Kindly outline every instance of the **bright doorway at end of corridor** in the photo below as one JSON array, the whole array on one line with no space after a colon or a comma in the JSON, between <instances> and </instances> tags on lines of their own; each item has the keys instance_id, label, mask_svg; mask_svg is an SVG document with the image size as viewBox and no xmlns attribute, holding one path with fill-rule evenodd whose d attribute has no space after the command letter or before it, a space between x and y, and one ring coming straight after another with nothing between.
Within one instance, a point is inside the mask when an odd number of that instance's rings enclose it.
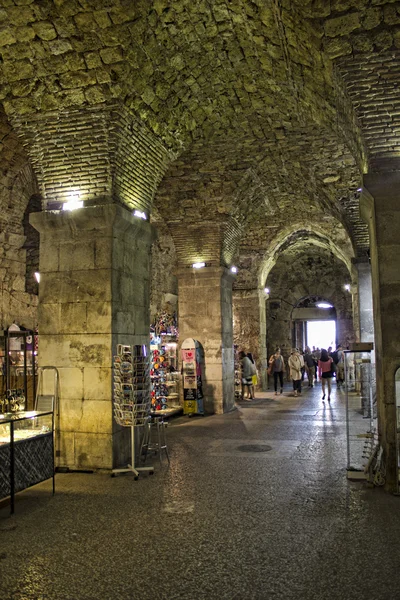
<instances>
[{"instance_id":1,"label":"bright doorway at end of corridor","mask_svg":"<svg viewBox=\"0 0 400 600\"><path fill-rule=\"evenodd\" d=\"M326 320L320 321L314 320L312 321L307 321L307 344L311 349L313 346L326 349L330 346L335 347L336 333L336 320Z\"/></svg>"}]
</instances>

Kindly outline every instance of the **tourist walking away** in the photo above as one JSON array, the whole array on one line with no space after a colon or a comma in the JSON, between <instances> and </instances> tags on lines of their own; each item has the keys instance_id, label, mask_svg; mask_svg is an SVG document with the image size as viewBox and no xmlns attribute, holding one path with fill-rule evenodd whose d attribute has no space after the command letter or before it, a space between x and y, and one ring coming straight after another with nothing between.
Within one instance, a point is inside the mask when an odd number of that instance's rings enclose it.
<instances>
[{"instance_id":1,"label":"tourist walking away","mask_svg":"<svg viewBox=\"0 0 400 600\"><path fill-rule=\"evenodd\" d=\"M333 376L333 372L332 368L333 364L333 359L328 354L327 349L322 349L320 358L318 362L318 371L319 377L322 382L322 391L323 393L322 400L324 400L326 395L325 390L327 384L328 390L328 397L327 399L330 403L331 385L331 380Z\"/></svg>"},{"instance_id":2,"label":"tourist walking away","mask_svg":"<svg viewBox=\"0 0 400 600\"><path fill-rule=\"evenodd\" d=\"M301 368L301 362L299 354L297 348L293 348L288 360L289 371L293 384L294 396L296 397L301 394L301 375L302 377Z\"/></svg>"},{"instance_id":3,"label":"tourist walking away","mask_svg":"<svg viewBox=\"0 0 400 600\"><path fill-rule=\"evenodd\" d=\"M308 385L309 387L313 387L315 368L315 363L314 358L309 347L306 347L304 357L305 365L308 381Z\"/></svg>"},{"instance_id":4,"label":"tourist walking away","mask_svg":"<svg viewBox=\"0 0 400 600\"><path fill-rule=\"evenodd\" d=\"M319 381L318 380L318 362L320 358L321 354L321 351L319 347L316 348L314 352L314 346L313 348L313 355L315 362L315 382Z\"/></svg>"},{"instance_id":5,"label":"tourist walking away","mask_svg":"<svg viewBox=\"0 0 400 600\"><path fill-rule=\"evenodd\" d=\"M340 389L344 384L344 355L343 346L339 344L337 347L336 352L331 354L333 359L336 364L336 374L337 388Z\"/></svg>"},{"instance_id":6,"label":"tourist walking away","mask_svg":"<svg viewBox=\"0 0 400 600\"><path fill-rule=\"evenodd\" d=\"M239 354L239 358L241 363L242 377L242 394L243 398L249 401L253 400L252 393L252 378L254 369L253 364L249 358L243 350ZM245 393L247 390L247 397L245 397Z\"/></svg>"},{"instance_id":7,"label":"tourist walking away","mask_svg":"<svg viewBox=\"0 0 400 600\"><path fill-rule=\"evenodd\" d=\"M280 384L280 394L284 393L283 392L283 374L285 366L285 363L279 348L277 348L274 354L270 357L269 362L269 374L272 374L274 378L274 385L275 395L278 395L278 379Z\"/></svg>"},{"instance_id":8,"label":"tourist walking away","mask_svg":"<svg viewBox=\"0 0 400 600\"><path fill-rule=\"evenodd\" d=\"M252 399L256 398L255 397L255 386L257 385L258 381L258 375L256 365L252 353L248 352L250 353L247 353L247 356L250 360L253 366L252 367L253 372L252 375L252 383L251 388L250 390Z\"/></svg>"}]
</instances>

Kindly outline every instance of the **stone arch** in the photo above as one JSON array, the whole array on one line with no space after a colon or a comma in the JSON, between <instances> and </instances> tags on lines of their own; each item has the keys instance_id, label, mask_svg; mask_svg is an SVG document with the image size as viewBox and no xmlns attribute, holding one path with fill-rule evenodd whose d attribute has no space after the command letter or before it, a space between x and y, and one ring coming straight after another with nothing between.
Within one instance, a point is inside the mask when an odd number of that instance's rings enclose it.
<instances>
[{"instance_id":1,"label":"stone arch","mask_svg":"<svg viewBox=\"0 0 400 600\"><path fill-rule=\"evenodd\" d=\"M332 240L333 237L328 228L315 223L311 225L306 225L304 223L293 223L282 229L279 232L271 242L270 246L273 250L266 252L260 261L258 276L258 287L263 288L267 279L268 275L281 253L291 246L297 245L298 246L310 244L323 247L328 250L346 265L350 276L353 279L354 268L350 260L354 257L354 250L350 238L342 224L333 219L329 219L336 222L330 224L331 229L333 226L337 240Z\"/></svg>"},{"instance_id":2,"label":"stone arch","mask_svg":"<svg viewBox=\"0 0 400 600\"><path fill-rule=\"evenodd\" d=\"M344 287L349 282L350 274L349 266L328 247L312 244L298 248L294 244L287 247L280 255L268 274L267 284L270 289L269 299L266 303L266 319L267 341L268 347L280 346L288 352L293 341L294 322L297 318L295 310L302 301L307 298L323 298L336 308L337 339L344 344L348 344L355 339L352 296Z\"/></svg>"}]
</instances>

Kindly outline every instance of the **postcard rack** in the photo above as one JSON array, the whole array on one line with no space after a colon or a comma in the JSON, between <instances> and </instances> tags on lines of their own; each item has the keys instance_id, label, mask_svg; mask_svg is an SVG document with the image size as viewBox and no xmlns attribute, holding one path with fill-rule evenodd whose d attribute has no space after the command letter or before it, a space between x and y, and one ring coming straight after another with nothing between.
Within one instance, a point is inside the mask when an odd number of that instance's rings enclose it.
<instances>
[{"instance_id":1,"label":"postcard rack","mask_svg":"<svg viewBox=\"0 0 400 600\"><path fill-rule=\"evenodd\" d=\"M141 472L153 473L154 467L135 467L135 429L146 426L149 419L151 406L150 391L150 379L149 352L146 345L136 345L132 346L119 344L117 348L117 353L114 357L114 380L113 384L114 398L114 418L118 425L131 428L131 463L125 468L113 469L112 474L132 472L137 480Z\"/></svg>"}]
</instances>

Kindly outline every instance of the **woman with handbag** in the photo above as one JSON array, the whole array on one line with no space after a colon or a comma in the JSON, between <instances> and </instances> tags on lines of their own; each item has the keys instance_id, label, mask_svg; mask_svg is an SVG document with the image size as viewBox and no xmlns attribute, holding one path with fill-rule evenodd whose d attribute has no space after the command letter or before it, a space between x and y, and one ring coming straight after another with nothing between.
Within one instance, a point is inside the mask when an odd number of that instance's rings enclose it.
<instances>
[{"instance_id":1,"label":"woman with handbag","mask_svg":"<svg viewBox=\"0 0 400 600\"><path fill-rule=\"evenodd\" d=\"M290 356L288 360L288 363L290 371L290 376L292 380L293 384L294 396L296 397L301 394L301 380L302 374L301 370L302 366L302 362L297 348L293 348Z\"/></svg>"},{"instance_id":2,"label":"woman with handbag","mask_svg":"<svg viewBox=\"0 0 400 600\"><path fill-rule=\"evenodd\" d=\"M280 394L284 393L283 392L283 374L285 366L284 360L282 356L279 348L277 348L274 354L270 358L269 360L268 375L273 375L274 379L274 383L275 395L279 395L278 394L277 390L278 378L280 383Z\"/></svg>"},{"instance_id":3,"label":"woman with handbag","mask_svg":"<svg viewBox=\"0 0 400 600\"><path fill-rule=\"evenodd\" d=\"M332 357L329 356L326 349L321 349L321 355L318 361L318 375L322 382L322 389L323 393L322 400L326 399L325 398L325 394L326 382L328 387L328 396L327 401L330 402L331 386L331 380L333 376L334 368L334 363Z\"/></svg>"}]
</instances>

